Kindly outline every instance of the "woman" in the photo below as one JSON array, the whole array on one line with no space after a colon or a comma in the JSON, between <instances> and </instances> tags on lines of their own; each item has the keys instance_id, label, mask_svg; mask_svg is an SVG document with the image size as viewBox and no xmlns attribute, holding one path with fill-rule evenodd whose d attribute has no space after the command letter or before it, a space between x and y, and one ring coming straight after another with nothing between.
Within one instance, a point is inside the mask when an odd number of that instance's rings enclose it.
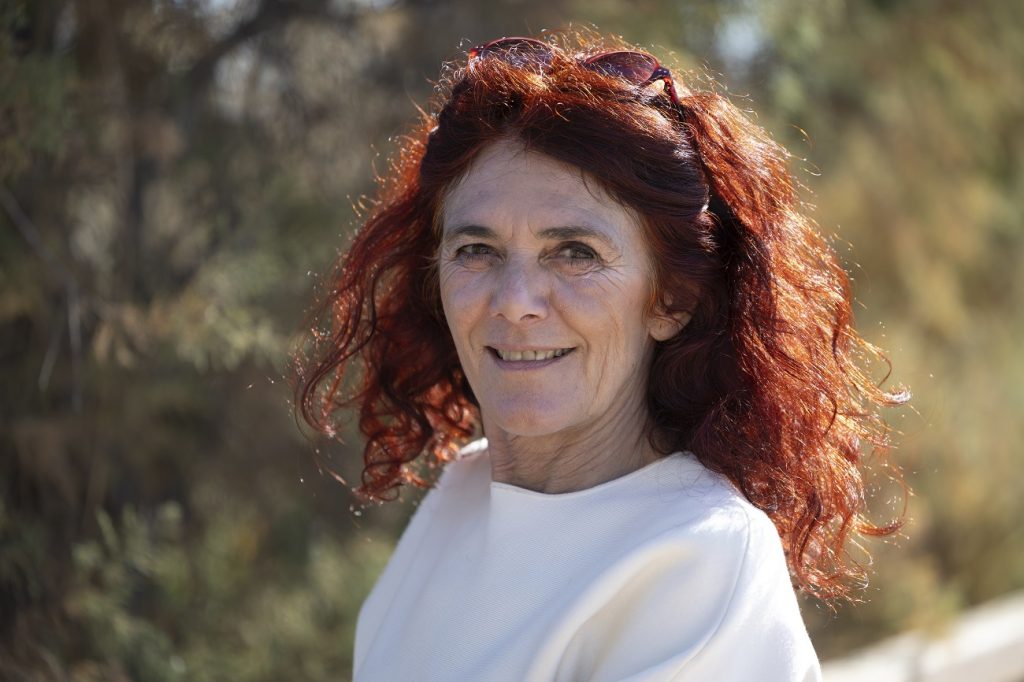
<instances>
[{"instance_id":1,"label":"woman","mask_svg":"<svg viewBox=\"0 0 1024 682\"><path fill-rule=\"evenodd\" d=\"M404 143L374 207L332 280L311 361L300 366L299 402L307 421L331 434L338 411L355 406L367 441L361 495L392 500L401 484L430 485L418 460L445 464L360 613L355 644L355 677L359 680L811 680L821 675L790 584L825 599L841 596L857 573L844 552L850 533L889 533L862 520L861 442L885 445L876 408L906 400L876 388L856 360L876 351L852 330L848 279L800 209L779 147L715 92L687 90L647 53L571 35L562 46L527 38L504 38L471 50L467 65L444 76L436 106Z\"/></svg>"}]
</instances>

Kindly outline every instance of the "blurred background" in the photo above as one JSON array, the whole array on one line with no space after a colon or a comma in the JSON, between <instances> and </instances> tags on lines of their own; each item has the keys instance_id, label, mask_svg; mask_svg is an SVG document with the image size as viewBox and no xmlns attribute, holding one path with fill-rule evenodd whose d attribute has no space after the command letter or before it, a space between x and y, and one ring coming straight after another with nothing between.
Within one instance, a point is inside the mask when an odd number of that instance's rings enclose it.
<instances>
[{"instance_id":1,"label":"blurred background","mask_svg":"<svg viewBox=\"0 0 1024 682\"><path fill-rule=\"evenodd\" d=\"M650 49L675 68L715 72L741 105L789 149L807 201L853 277L862 334L890 352L894 379L914 390L913 407L886 414L899 447L893 454L914 490L903 535L869 544L875 571L860 604L835 611L808 600L803 609L821 657L830 658L908 628L939 632L962 610L1024 587L1024 353L1024 133L1024 4L997 0L674 0L507 0L503 2L399 0L0 0L0 680L348 680L355 615L413 507L414 493L402 505L362 508L346 488L311 463L317 446L346 481L358 480L360 439L317 445L304 436L291 414L287 360L316 286L357 224L358 205L431 88L444 60L463 61L468 46L495 37L591 23ZM901 507L889 488L871 483L879 522Z\"/></svg>"}]
</instances>

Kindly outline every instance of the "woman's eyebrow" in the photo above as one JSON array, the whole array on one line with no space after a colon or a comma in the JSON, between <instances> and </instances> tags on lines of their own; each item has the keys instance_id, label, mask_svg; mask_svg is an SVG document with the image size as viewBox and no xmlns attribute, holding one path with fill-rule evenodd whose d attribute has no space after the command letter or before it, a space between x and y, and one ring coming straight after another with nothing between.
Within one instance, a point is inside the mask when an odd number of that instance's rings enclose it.
<instances>
[{"instance_id":1,"label":"woman's eyebrow","mask_svg":"<svg viewBox=\"0 0 1024 682\"><path fill-rule=\"evenodd\" d=\"M497 237L496 232L490 228L478 225L469 224L452 228L443 232L442 239L443 244L449 242L461 237L492 239Z\"/></svg>"},{"instance_id":2,"label":"woman's eyebrow","mask_svg":"<svg viewBox=\"0 0 1024 682\"><path fill-rule=\"evenodd\" d=\"M594 228L585 226L558 226L541 229L537 234L538 238L553 240L568 240L592 238L600 242L609 248L617 252L620 250L617 244L607 235L603 232ZM444 231L442 238L444 244L460 238L470 238L497 239L497 233L491 228L474 224L467 224L458 226Z\"/></svg>"}]
</instances>

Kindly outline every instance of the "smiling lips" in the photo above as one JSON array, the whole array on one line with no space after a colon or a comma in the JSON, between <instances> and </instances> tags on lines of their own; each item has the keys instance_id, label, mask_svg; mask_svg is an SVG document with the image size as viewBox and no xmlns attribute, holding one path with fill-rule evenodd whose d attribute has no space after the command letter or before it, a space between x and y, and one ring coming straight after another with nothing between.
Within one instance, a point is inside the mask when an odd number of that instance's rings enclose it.
<instances>
[{"instance_id":1,"label":"smiling lips","mask_svg":"<svg viewBox=\"0 0 1024 682\"><path fill-rule=\"evenodd\" d=\"M502 360L508 362L539 361L549 360L563 356L573 350L573 348L565 348L545 350L526 350L522 351L512 350L503 350L492 348L489 349Z\"/></svg>"}]
</instances>

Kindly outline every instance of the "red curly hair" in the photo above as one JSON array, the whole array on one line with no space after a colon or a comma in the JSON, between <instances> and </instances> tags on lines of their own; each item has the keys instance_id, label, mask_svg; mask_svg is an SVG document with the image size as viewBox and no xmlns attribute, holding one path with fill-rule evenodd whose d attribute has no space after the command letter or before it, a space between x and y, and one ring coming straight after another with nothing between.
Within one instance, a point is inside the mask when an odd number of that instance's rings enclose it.
<instances>
[{"instance_id":1,"label":"red curly hair","mask_svg":"<svg viewBox=\"0 0 1024 682\"><path fill-rule=\"evenodd\" d=\"M435 263L439 237L436 221L447 190L464 175L482 149L502 139L515 139L530 149L579 168L639 215L655 265L654 303L693 315L679 335L657 345L649 374L647 404L654 426L650 442L662 454L689 449L707 467L726 476L775 522L798 586L825 600L846 595L865 570L845 551L853 533L884 536L899 524L875 525L863 518L866 504L860 468L866 449L883 454L889 443L877 409L906 402L907 393L883 391L867 374L866 362L883 356L854 331L849 282L835 255L803 212L785 163L789 154L718 92L679 87L679 108L664 94L585 67L581 57L627 46L569 33L543 69L521 68L497 58L475 60L470 67L448 69L441 79L435 106L403 141L371 212L329 281L306 352L296 355L296 403L304 419L317 430L334 436L339 412L355 408L366 440L362 481L356 492L372 500L394 499L401 484L430 485L408 465L422 456L442 462L472 436L479 422L478 406L463 373L441 308Z\"/></svg>"}]
</instances>

